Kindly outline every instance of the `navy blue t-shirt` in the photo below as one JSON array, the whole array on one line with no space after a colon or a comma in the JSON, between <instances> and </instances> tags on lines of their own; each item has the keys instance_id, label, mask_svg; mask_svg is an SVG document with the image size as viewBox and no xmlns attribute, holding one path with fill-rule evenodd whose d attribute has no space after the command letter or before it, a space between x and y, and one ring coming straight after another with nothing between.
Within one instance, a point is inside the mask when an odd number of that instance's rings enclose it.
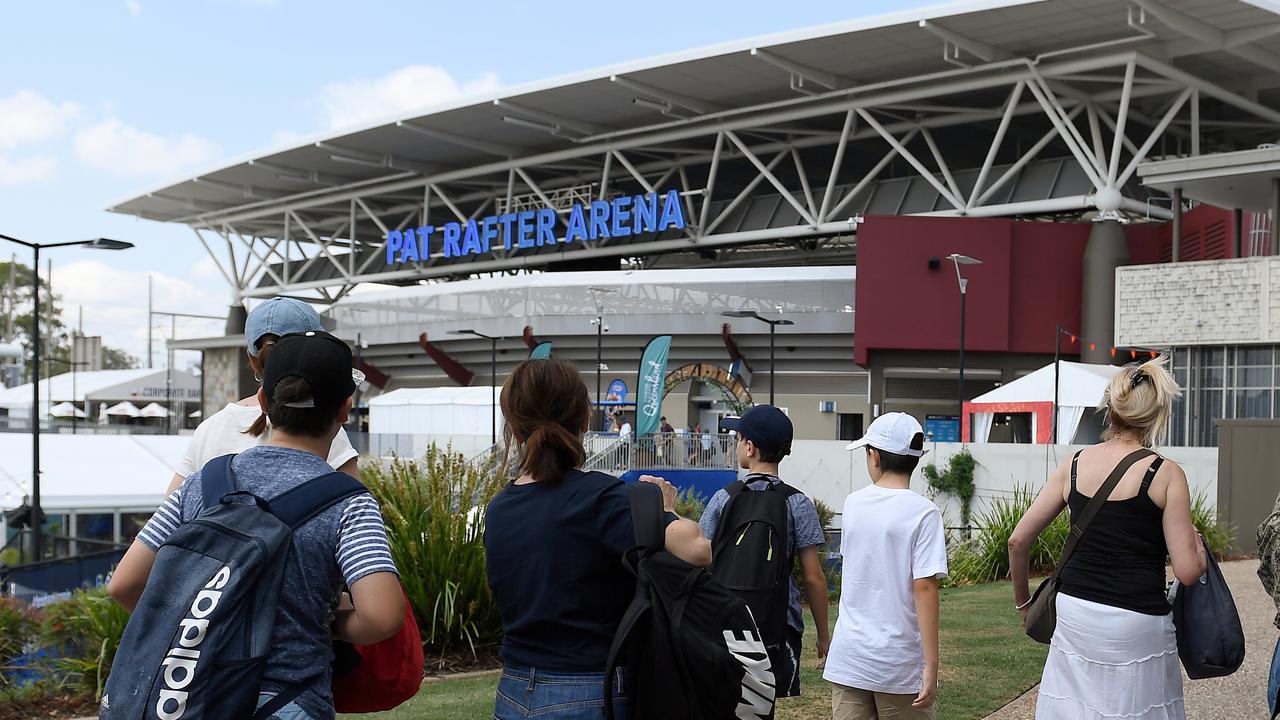
<instances>
[{"instance_id":1,"label":"navy blue t-shirt","mask_svg":"<svg viewBox=\"0 0 1280 720\"><path fill-rule=\"evenodd\" d=\"M635 578L622 565L622 555L635 545L628 492L623 482L605 473L570 470L559 485L537 483L508 485L487 507L484 535L487 577L502 617L504 636L500 655L507 665L567 672L603 672L615 632L635 592Z\"/></svg>"}]
</instances>

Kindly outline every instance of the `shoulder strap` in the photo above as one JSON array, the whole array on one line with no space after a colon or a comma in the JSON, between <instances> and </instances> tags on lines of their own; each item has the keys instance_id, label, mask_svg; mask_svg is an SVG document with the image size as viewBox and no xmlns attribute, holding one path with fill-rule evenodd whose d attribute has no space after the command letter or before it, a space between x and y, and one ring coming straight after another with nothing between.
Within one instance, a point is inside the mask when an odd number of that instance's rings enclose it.
<instances>
[{"instance_id":1,"label":"shoulder strap","mask_svg":"<svg viewBox=\"0 0 1280 720\"><path fill-rule=\"evenodd\" d=\"M214 458L204 465L201 471L201 488L203 504L203 509L207 511L219 505L224 495L235 490L234 477L231 467L231 461L235 455L229 454Z\"/></svg>"},{"instance_id":2,"label":"shoulder strap","mask_svg":"<svg viewBox=\"0 0 1280 720\"><path fill-rule=\"evenodd\" d=\"M345 473L333 472L310 480L287 491L269 501L270 512L283 522L295 529L338 502L368 491L358 480Z\"/></svg>"},{"instance_id":3,"label":"shoulder strap","mask_svg":"<svg viewBox=\"0 0 1280 720\"><path fill-rule=\"evenodd\" d=\"M607 720L614 720L613 703L613 680L620 663L620 655L627 646L631 634L639 622L649 614L652 608L647 589L639 589L621 620L612 642L606 662L604 681L604 714Z\"/></svg>"},{"instance_id":4,"label":"shoulder strap","mask_svg":"<svg viewBox=\"0 0 1280 720\"><path fill-rule=\"evenodd\" d=\"M723 488L729 497L731 499L742 493L746 488L746 484L738 479Z\"/></svg>"},{"instance_id":5,"label":"shoulder strap","mask_svg":"<svg viewBox=\"0 0 1280 720\"><path fill-rule=\"evenodd\" d=\"M1084 449L1080 449L1074 454L1072 459L1070 475L1071 488L1072 492L1077 490L1077 472L1078 460Z\"/></svg>"},{"instance_id":6,"label":"shoulder strap","mask_svg":"<svg viewBox=\"0 0 1280 720\"><path fill-rule=\"evenodd\" d=\"M1077 521L1072 523L1070 533L1066 541L1061 558L1054 573L1055 577L1066 564L1083 534L1114 490L1120 480L1130 467L1140 460L1155 454L1151 449L1143 448L1131 453L1121 460L1086 506Z\"/></svg>"},{"instance_id":7,"label":"shoulder strap","mask_svg":"<svg viewBox=\"0 0 1280 720\"><path fill-rule=\"evenodd\" d=\"M1141 485L1140 494L1144 495L1149 494L1149 490L1154 478L1163 462L1163 458L1157 456L1147 470Z\"/></svg>"},{"instance_id":8,"label":"shoulder strap","mask_svg":"<svg viewBox=\"0 0 1280 720\"><path fill-rule=\"evenodd\" d=\"M661 491L657 486L646 482L637 482L630 485L629 492L633 527L637 546L651 552L660 551L665 545L665 530L663 506Z\"/></svg>"}]
</instances>

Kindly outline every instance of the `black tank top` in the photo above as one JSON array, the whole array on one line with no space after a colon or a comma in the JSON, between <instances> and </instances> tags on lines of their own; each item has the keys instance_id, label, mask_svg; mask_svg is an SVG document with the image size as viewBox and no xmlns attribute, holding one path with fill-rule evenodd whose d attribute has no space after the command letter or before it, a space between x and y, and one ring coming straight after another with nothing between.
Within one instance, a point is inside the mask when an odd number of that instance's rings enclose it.
<instances>
[{"instance_id":1,"label":"black tank top","mask_svg":"<svg viewBox=\"0 0 1280 720\"><path fill-rule=\"evenodd\" d=\"M1105 502L1079 541L1072 556L1060 574L1061 592L1077 598L1150 615L1165 615L1172 611L1167 599L1165 577L1165 560L1167 552L1162 523L1163 511L1149 497L1150 484L1164 459L1156 457L1145 474L1138 494L1133 498ZM1069 506L1072 523L1081 515L1091 498L1078 492L1076 485L1078 452L1072 461Z\"/></svg>"}]
</instances>

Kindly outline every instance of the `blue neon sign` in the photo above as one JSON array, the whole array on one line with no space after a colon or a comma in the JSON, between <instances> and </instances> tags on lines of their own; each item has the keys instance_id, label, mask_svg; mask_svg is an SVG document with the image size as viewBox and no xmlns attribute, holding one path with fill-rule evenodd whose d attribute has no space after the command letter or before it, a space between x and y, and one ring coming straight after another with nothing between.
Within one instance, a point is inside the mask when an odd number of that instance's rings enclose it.
<instances>
[{"instance_id":1,"label":"blue neon sign","mask_svg":"<svg viewBox=\"0 0 1280 720\"><path fill-rule=\"evenodd\" d=\"M391 265L425 260L435 253L447 258L489 253L496 245L508 250L619 237L686 228L686 220L678 191L672 190L663 193L618 197L609 201L599 200L571 206L563 223L564 238L557 238L558 212L550 207L469 220L464 223L451 221L439 227L432 225L387 232L385 243L386 264Z\"/></svg>"}]
</instances>

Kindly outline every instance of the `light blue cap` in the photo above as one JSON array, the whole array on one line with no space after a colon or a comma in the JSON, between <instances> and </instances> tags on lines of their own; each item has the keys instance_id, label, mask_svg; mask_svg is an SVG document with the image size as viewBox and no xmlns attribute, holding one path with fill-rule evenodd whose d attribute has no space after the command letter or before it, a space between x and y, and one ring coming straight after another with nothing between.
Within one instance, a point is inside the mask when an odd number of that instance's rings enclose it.
<instances>
[{"instance_id":1,"label":"light blue cap","mask_svg":"<svg viewBox=\"0 0 1280 720\"><path fill-rule=\"evenodd\" d=\"M315 332L325 331L320 316L309 304L292 298L276 297L262 302L248 314L245 324L245 336L250 356L257 357L259 353L258 342L265 335L283 336L290 333Z\"/></svg>"}]
</instances>

